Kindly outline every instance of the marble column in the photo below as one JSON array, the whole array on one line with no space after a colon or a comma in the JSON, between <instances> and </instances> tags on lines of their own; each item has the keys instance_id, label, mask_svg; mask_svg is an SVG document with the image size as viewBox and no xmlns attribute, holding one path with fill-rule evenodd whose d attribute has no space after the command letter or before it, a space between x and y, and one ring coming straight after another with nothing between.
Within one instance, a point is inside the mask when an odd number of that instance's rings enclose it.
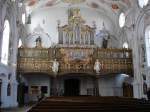
<instances>
[{"instance_id":1,"label":"marble column","mask_svg":"<svg viewBox=\"0 0 150 112\"><path fill-rule=\"evenodd\" d=\"M134 98L142 98L143 94L142 89L143 85L144 84L140 82L142 81L134 80L133 84L133 88Z\"/></svg>"},{"instance_id":2,"label":"marble column","mask_svg":"<svg viewBox=\"0 0 150 112\"><path fill-rule=\"evenodd\" d=\"M4 107L9 107L8 101L9 103L7 96L7 91L8 81L2 81L2 85L1 92L2 90L1 95L1 100L2 104L1 107L6 108Z\"/></svg>"}]
</instances>

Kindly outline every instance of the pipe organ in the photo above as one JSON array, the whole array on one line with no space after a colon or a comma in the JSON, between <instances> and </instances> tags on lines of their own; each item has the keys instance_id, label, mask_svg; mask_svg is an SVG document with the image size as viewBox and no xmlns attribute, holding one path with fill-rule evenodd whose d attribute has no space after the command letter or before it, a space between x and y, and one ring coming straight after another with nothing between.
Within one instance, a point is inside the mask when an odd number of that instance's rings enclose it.
<instances>
[{"instance_id":1,"label":"pipe organ","mask_svg":"<svg viewBox=\"0 0 150 112\"><path fill-rule=\"evenodd\" d=\"M18 72L24 73L33 72L39 72L46 73L53 76L54 74L52 70L52 67L55 59L59 62L58 71L57 75L61 75L69 73L84 73L96 76L96 72L94 70L94 64L96 60L99 60L100 66L101 64L101 69L99 75L116 74L120 74L122 73L127 74L132 76L133 75L132 54L132 50L128 49L120 48L122 49L108 48L104 49L102 48L98 48L94 45L95 31L95 25L92 27L89 26L84 24L85 22L82 18L80 14L80 10L78 9L71 9L69 10L68 19L68 25L62 26L61 27L59 23L58 25L58 31L59 35L58 40L58 45L54 47L48 48L44 48L36 46L35 48L19 48L18 55L18 66L17 68Z\"/></svg>"},{"instance_id":2,"label":"pipe organ","mask_svg":"<svg viewBox=\"0 0 150 112\"><path fill-rule=\"evenodd\" d=\"M95 27L91 27L87 25L84 25L85 21L81 18L80 14L79 9L71 9L73 10L68 10L70 11L68 19L68 25L62 26L61 28L58 24L59 40L59 44L62 45L94 45L95 31Z\"/></svg>"}]
</instances>

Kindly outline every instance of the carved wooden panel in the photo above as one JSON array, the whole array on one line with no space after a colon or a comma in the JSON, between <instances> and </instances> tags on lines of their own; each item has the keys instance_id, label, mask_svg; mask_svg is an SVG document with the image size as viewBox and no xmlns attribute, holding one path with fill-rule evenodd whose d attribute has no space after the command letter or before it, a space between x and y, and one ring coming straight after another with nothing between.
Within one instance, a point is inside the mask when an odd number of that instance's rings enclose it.
<instances>
[{"instance_id":1,"label":"carved wooden panel","mask_svg":"<svg viewBox=\"0 0 150 112\"><path fill-rule=\"evenodd\" d=\"M24 72L22 73L29 72L44 72L49 74L53 74L52 69L52 64L55 58L59 63L59 67L58 76L59 74L68 73L86 73L95 74L94 67L95 60L98 59L101 64L101 69L100 74L105 74L120 73L124 73L132 75L133 74L132 55L132 51L127 49L103 49L89 48L71 47L65 48L67 47L61 48L38 49L36 48L19 48L18 55L18 72Z\"/></svg>"}]
</instances>

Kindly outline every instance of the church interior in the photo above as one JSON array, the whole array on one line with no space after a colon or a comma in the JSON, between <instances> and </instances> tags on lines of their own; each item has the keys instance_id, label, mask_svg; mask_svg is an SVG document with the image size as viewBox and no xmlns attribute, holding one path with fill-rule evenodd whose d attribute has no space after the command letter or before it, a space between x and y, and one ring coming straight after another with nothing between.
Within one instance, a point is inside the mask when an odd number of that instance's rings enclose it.
<instances>
[{"instance_id":1,"label":"church interior","mask_svg":"<svg viewBox=\"0 0 150 112\"><path fill-rule=\"evenodd\" d=\"M150 97L150 0L0 0L0 108L14 108L19 106L37 102L42 98L46 101L41 104L42 105L54 100L59 101L65 100L69 101L73 100L72 104L77 105L76 102L81 103L83 108L82 98L87 104L91 110L89 105L93 105L96 101L101 104L105 103L109 106L111 101L118 102L120 101L127 105L129 100L131 105L142 100L146 104L138 108L146 110L142 112L149 112L150 108L146 107L150 102L147 102ZM49 112L48 107L55 104L56 102L47 104L46 110L40 110L40 104L35 107L38 107L28 112ZM64 107L69 105L72 110L68 111L76 112L70 104L68 104L64 101L63 108L61 112L67 112ZM97 109L85 112L99 112L101 108L97 106ZM52 109L52 112L59 112L57 111ZM124 112L132 112L130 111L121 111Z\"/></svg>"}]
</instances>

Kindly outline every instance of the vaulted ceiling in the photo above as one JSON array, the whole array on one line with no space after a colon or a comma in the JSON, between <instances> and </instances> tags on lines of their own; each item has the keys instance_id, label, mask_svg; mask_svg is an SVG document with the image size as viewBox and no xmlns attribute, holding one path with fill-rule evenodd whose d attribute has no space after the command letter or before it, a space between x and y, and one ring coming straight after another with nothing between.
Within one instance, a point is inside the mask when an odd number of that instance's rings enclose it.
<instances>
[{"instance_id":1,"label":"vaulted ceiling","mask_svg":"<svg viewBox=\"0 0 150 112\"><path fill-rule=\"evenodd\" d=\"M123 12L127 12L127 10L129 10L136 4L138 0L24 0L25 2L26 8L27 6L27 11L30 13L34 13L34 12L42 9L46 9L50 10L50 8L59 8L57 7L66 8L72 7L87 8L94 10L92 11L97 11L111 19L114 23L118 23L118 18L120 13Z\"/></svg>"},{"instance_id":2,"label":"vaulted ceiling","mask_svg":"<svg viewBox=\"0 0 150 112\"><path fill-rule=\"evenodd\" d=\"M56 29L57 25L56 21L59 20L60 20L66 24L66 18L64 17L68 16L63 12L66 12L68 8L75 7L82 9L82 13L85 17L84 18L88 19L87 24L91 24L91 20L96 21L97 27L97 32L100 28L101 29L103 21L105 23L106 27L111 33L112 34L116 34L119 30L120 29L118 19L119 21L119 14L122 12L128 13L132 7L134 7L138 0L24 0L25 4L26 8L27 6L27 11L31 14L32 18L32 24L28 25L28 32L31 33L38 24L42 24L41 25L46 32L49 32L49 35L55 40L57 37L56 33L57 34L58 33ZM94 15L95 17L95 18L93 17ZM54 20L55 18L55 22ZM46 25L45 23L46 21Z\"/></svg>"},{"instance_id":3,"label":"vaulted ceiling","mask_svg":"<svg viewBox=\"0 0 150 112\"><path fill-rule=\"evenodd\" d=\"M58 7L56 6L63 7L74 6L87 7L102 11L113 12L115 13L129 9L134 5L135 0L25 0L26 7L27 5L31 12L34 11L38 9L49 7Z\"/></svg>"}]
</instances>

